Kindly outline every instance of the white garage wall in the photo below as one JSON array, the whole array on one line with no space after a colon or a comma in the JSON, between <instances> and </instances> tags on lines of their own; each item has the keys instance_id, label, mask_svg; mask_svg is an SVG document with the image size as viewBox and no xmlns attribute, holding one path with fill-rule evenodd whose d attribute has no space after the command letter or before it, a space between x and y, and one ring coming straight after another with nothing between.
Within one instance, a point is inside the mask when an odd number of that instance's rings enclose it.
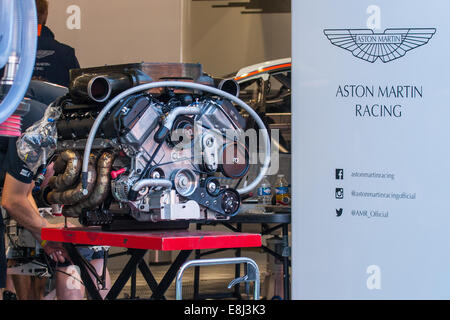
<instances>
[{"instance_id":1,"label":"white garage wall","mask_svg":"<svg viewBox=\"0 0 450 320\"><path fill-rule=\"evenodd\" d=\"M182 0L49 0L49 12L48 25L55 34L57 40L70 45L76 49L76 54L82 67L145 61L150 62L179 62L181 58Z\"/></svg>"},{"instance_id":2,"label":"white garage wall","mask_svg":"<svg viewBox=\"0 0 450 320\"><path fill-rule=\"evenodd\" d=\"M185 0L185 33L183 39L183 60L189 62L201 62L204 66L205 71L218 76L222 76L238 70L243 67L268 60L291 57L291 13L274 13L254 14L242 13L245 9L244 5L251 1L195 1ZM212 8L213 5L226 5L231 2L240 3L239 7ZM280 1L279 6L286 6L286 1Z\"/></svg>"},{"instance_id":3,"label":"white garage wall","mask_svg":"<svg viewBox=\"0 0 450 320\"><path fill-rule=\"evenodd\" d=\"M201 62L206 72L220 76L236 71L242 67L268 60L289 57L291 53L291 13L242 14L244 7L212 8L215 4L226 5L231 1L153 0L50 0L48 25L56 35L56 39L75 48L77 56L82 67L145 61L150 62ZM244 4L248 1L237 1Z\"/></svg>"}]
</instances>

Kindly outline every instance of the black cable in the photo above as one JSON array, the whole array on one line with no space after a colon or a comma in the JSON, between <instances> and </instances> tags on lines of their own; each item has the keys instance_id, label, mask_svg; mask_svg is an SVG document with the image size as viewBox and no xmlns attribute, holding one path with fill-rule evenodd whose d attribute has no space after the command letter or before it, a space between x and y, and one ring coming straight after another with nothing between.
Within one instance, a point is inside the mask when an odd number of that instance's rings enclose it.
<instances>
[{"instance_id":1,"label":"black cable","mask_svg":"<svg viewBox=\"0 0 450 320\"><path fill-rule=\"evenodd\" d=\"M46 254L44 254L44 258L47 266L49 269L52 276L56 274L56 272L59 272L68 276L74 279L79 282L84 286L85 286L84 282L81 280L76 278L72 275L61 270L58 270L58 262L55 262L55 268L52 267L48 258Z\"/></svg>"},{"instance_id":2,"label":"black cable","mask_svg":"<svg viewBox=\"0 0 450 320\"><path fill-rule=\"evenodd\" d=\"M142 172L139 178L139 180L141 180L145 179L151 169L153 168L152 163L157 154L162 146L165 140L162 140L158 145L155 150L146 166ZM132 201L136 201L138 194L139 191L134 191L133 188L131 188L128 194L128 200Z\"/></svg>"},{"instance_id":3,"label":"black cable","mask_svg":"<svg viewBox=\"0 0 450 320\"><path fill-rule=\"evenodd\" d=\"M245 175L241 177L235 186L234 189L237 189L240 184L246 175Z\"/></svg>"},{"instance_id":4,"label":"black cable","mask_svg":"<svg viewBox=\"0 0 450 320\"><path fill-rule=\"evenodd\" d=\"M154 159L162 146L164 142L163 140L162 142L158 144L157 148L155 150L146 166L140 176L139 180L141 180L145 178L152 167L152 163L154 160Z\"/></svg>"},{"instance_id":5,"label":"black cable","mask_svg":"<svg viewBox=\"0 0 450 320\"><path fill-rule=\"evenodd\" d=\"M59 272L68 276L74 279L79 282L84 286L85 286L83 281L74 277L74 276L65 272L61 270L56 270L54 271Z\"/></svg>"},{"instance_id":6,"label":"black cable","mask_svg":"<svg viewBox=\"0 0 450 320\"><path fill-rule=\"evenodd\" d=\"M108 256L109 250L105 250L103 247L104 256L103 257L103 268L101 278L101 282L99 285L101 284L102 286L102 290L105 290L106 282L107 264L108 260Z\"/></svg>"}]
</instances>

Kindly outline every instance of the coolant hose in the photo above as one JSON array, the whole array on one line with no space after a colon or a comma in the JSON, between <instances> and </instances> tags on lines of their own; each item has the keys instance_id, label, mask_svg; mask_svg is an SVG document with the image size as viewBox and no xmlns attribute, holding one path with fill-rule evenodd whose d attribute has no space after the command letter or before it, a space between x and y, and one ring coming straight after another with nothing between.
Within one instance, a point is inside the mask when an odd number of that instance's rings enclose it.
<instances>
[{"instance_id":1,"label":"coolant hose","mask_svg":"<svg viewBox=\"0 0 450 320\"><path fill-rule=\"evenodd\" d=\"M168 116L164 119L164 123L163 124L156 133L154 138L157 143L161 143L167 136L172 128L175 120L178 116L183 115L197 115L201 114L201 109L197 107L178 107L171 111Z\"/></svg>"},{"instance_id":2,"label":"coolant hose","mask_svg":"<svg viewBox=\"0 0 450 320\"><path fill-rule=\"evenodd\" d=\"M167 87L173 87L184 88L202 91L217 95L236 103L254 118L262 134L265 144L265 153L264 162L260 172L253 182L243 188L237 190L238 193L242 195L250 192L257 187L259 183L264 177L269 169L271 157L271 141L267 130L262 120L254 110L244 102L238 98L221 90L205 85L194 83L174 81L165 81L161 82L157 82L149 83L134 87L127 90L118 95L109 102L102 110L97 117L91 129L87 140L83 157L83 163L81 176L83 189L87 187L88 168L89 158L94 139L102 121L109 111L122 99L132 94L142 91L156 88Z\"/></svg>"},{"instance_id":3,"label":"coolant hose","mask_svg":"<svg viewBox=\"0 0 450 320\"><path fill-rule=\"evenodd\" d=\"M172 181L164 179L142 179L134 184L128 195L129 200L134 201L137 199L140 190L146 187L153 187L158 186L166 188L172 188Z\"/></svg>"},{"instance_id":4,"label":"coolant hose","mask_svg":"<svg viewBox=\"0 0 450 320\"><path fill-rule=\"evenodd\" d=\"M14 22L20 31L14 37L20 36L20 44L13 40L13 44L11 49L11 53L20 56L20 60L17 72L15 76L14 81L6 96L0 104L0 123L2 123L12 115L22 100L26 92L33 73L36 55L37 45L37 18L35 0L22 0L15 1L17 14Z\"/></svg>"}]
</instances>

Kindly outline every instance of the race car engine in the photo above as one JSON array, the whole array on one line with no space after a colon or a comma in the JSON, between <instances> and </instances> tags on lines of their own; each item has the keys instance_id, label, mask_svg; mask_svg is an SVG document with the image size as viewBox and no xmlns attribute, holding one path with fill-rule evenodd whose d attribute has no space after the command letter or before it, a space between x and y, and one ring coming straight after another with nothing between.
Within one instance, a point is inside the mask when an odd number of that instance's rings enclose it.
<instances>
[{"instance_id":1,"label":"race car engine","mask_svg":"<svg viewBox=\"0 0 450 320\"><path fill-rule=\"evenodd\" d=\"M57 150L52 160L54 173L47 185L41 192L41 199L49 205L62 205L62 214L67 217L78 217L83 225L108 225L118 217L130 216L139 222L153 222L183 220L225 219L238 213L241 202L241 191L234 189L239 180L246 175L249 167L248 145L241 136L245 129L245 121L229 98L235 98L239 95L238 85L231 80L218 81L203 73L201 64L175 64L142 63L72 70L69 94L55 101L52 107L59 108L61 113L56 122L57 136ZM151 86L158 83L163 86Z\"/></svg>"}]
</instances>

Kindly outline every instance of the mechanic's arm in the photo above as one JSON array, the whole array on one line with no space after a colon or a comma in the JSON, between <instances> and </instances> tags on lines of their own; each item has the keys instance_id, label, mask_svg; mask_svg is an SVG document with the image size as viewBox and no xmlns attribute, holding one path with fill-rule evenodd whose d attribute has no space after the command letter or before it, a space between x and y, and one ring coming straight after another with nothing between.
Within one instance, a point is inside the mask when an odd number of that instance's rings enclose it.
<instances>
[{"instance_id":1,"label":"mechanic's arm","mask_svg":"<svg viewBox=\"0 0 450 320\"><path fill-rule=\"evenodd\" d=\"M40 216L35 204L29 199L30 184L24 183L17 180L7 173L5 179L2 196L2 206L14 220L15 220L22 226L30 231L39 242L41 242L41 229L50 225L45 219Z\"/></svg>"},{"instance_id":2,"label":"mechanic's arm","mask_svg":"<svg viewBox=\"0 0 450 320\"><path fill-rule=\"evenodd\" d=\"M34 186L34 182L32 182L32 183L29 187L28 196L28 200L32 205L35 210L36 213L40 216L39 210L35 201L32 193Z\"/></svg>"},{"instance_id":3,"label":"mechanic's arm","mask_svg":"<svg viewBox=\"0 0 450 320\"><path fill-rule=\"evenodd\" d=\"M24 183L16 179L7 173L5 179L2 195L2 206L15 221L31 232L36 239L41 243L41 231L43 227L54 227L57 225L52 225L40 216L38 209L30 193L31 184ZM47 241L43 246L44 251L54 260L63 263L67 257L67 254L63 248L61 243Z\"/></svg>"}]
</instances>

